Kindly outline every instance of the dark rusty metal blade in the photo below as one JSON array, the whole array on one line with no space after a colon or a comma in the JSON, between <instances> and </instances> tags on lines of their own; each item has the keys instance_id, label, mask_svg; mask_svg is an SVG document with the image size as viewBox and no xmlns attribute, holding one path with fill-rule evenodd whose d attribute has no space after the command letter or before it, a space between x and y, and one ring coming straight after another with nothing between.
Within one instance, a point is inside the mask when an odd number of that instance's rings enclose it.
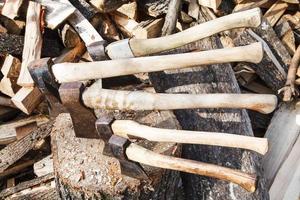
<instances>
[{"instance_id":1,"label":"dark rusty metal blade","mask_svg":"<svg viewBox=\"0 0 300 200\"><path fill-rule=\"evenodd\" d=\"M130 145L130 141L127 139L119 136L113 135L112 135L108 142L109 145L111 149L112 154L119 160L121 168L121 173L128 176L139 179L143 179L147 180L149 178L148 177L146 173L140 164L136 162L128 160L127 156L126 155L126 148Z\"/></svg>"},{"instance_id":2,"label":"dark rusty metal blade","mask_svg":"<svg viewBox=\"0 0 300 200\"><path fill-rule=\"evenodd\" d=\"M60 86L59 91L60 97L63 105L66 107L70 114L72 119L73 124L76 137L89 138L95 138L99 139L99 136L96 130L95 125L96 117L93 112L93 111L89 109L84 106L81 100L81 96L84 89L84 85L80 82L73 82L71 83L65 83Z\"/></svg>"}]
</instances>

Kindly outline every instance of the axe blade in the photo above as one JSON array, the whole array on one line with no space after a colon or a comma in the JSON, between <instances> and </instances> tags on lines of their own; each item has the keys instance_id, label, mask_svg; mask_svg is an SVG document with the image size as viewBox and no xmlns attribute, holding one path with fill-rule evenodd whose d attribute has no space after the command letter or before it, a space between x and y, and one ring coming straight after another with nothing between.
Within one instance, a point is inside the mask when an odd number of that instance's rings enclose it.
<instances>
[{"instance_id":1,"label":"axe blade","mask_svg":"<svg viewBox=\"0 0 300 200\"><path fill-rule=\"evenodd\" d=\"M121 169L121 173L124 175L139 179L145 180L149 179L146 173L140 164L136 162L128 160L127 156L126 155L126 148L130 145L130 141L126 139L119 136L113 135L112 135L108 142L109 145L112 153L114 157L115 157L119 160Z\"/></svg>"},{"instance_id":2,"label":"axe blade","mask_svg":"<svg viewBox=\"0 0 300 200\"><path fill-rule=\"evenodd\" d=\"M51 67L53 64L53 62L51 58L44 58L42 59L38 59L32 62L28 65L28 69L30 74L36 85L43 94L45 97L49 105L50 111L50 116L55 117L60 113L64 112L65 110L61 104L61 103L58 92L59 85L55 80L53 73L52 75Z\"/></svg>"},{"instance_id":3,"label":"axe blade","mask_svg":"<svg viewBox=\"0 0 300 200\"><path fill-rule=\"evenodd\" d=\"M62 103L67 109L69 112L71 116L76 137L89 138L95 138L99 139L99 135L98 135L96 130L95 125L96 118L92 110L89 109L84 106L81 102L81 95L84 89L83 83L79 82L72 82L70 83L66 83L61 85L59 89L59 92Z\"/></svg>"}]
</instances>

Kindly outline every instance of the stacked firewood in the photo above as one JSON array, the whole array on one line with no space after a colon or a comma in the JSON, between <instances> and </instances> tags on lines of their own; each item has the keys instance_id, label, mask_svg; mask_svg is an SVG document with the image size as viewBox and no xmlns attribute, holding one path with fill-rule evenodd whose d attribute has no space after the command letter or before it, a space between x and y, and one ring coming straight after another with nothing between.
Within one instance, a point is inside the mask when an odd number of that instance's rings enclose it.
<instances>
[{"instance_id":1,"label":"stacked firewood","mask_svg":"<svg viewBox=\"0 0 300 200\"><path fill-rule=\"evenodd\" d=\"M298 89L300 82L300 16L298 0L167 0L123 0L119 1L93 0L6 0L0 2L0 64L1 68L0 97L0 199L252 199L298 199L300 195L299 188L300 144Z\"/></svg>"}]
</instances>

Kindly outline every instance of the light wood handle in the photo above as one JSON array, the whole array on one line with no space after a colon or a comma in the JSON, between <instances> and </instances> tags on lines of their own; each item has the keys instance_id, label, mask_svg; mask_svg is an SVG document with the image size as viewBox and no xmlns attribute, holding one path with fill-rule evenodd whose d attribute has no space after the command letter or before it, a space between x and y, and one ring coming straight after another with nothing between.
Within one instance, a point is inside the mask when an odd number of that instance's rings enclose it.
<instances>
[{"instance_id":1,"label":"light wood handle","mask_svg":"<svg viewBox=\"0 0 300 200\"><path fill-rule=\"evenodd\" d=\"M167 36L158 38L146 39L133 39L129 40L130 47L134 56L141 56L148 55L160 52L179 47L184 45L204 38L223 31L235 28L248 27L256 27L260 25L261 21L261 12L259 8L255 8L250 10L249 10L232 14L209 21L185 30L181 32Z\"/></svg>"},{"instance_id":2,"label":"light wood handle","mask_svg":"<svg viewBox=\"0 0 300 200\"><path fill-rule=\"evenodd\" d=\"M93 79L105 78L126 75L147 72L161 71L161 70L185 68L203 65L231 62L241 62L243 61L256 63L260 62L263 56L263 51L261 43L252 43L254 44L239 47L220 49L205 51L189 53L169 55L134 58L114 60L103 61L84 63L60 63L52 66L52 70L55 77L60 83L67 82L81 81Z\"/></svg>"},{"instance_id":3,"label":"light wood handle","mask_svg":"<svg viewBox=\"0 0 300 200\"><path fill-rule=\"evenodd\" d=\"M235 183L239 185L245 189L250 192L254 192L256 188L256 176L249 174L236 170L232 169L211 164L179 158L173 157L168 156L156 153L147 149L132 143L127 147L126 151L126 155L128 159L134 161L148 165L161 168L176 170L184 172L196 174L211 177L217 178L223 180L229 181Z\"/></svg>"},{"instance_id":4,"label":"light wood handle","mask_svg":"<svg viewBox=\"0 0 300 200\"><path fill-rule=\"evenodd\" d=\"M255 151L263 155L267 152L268 148L268 142L267 138L259 138L241 135L230 134L215 132L193 131L170 129L164 129L151 127L143 125L131 120L117 120L112 124L113 134L126 138L135 137L146 139L150 141L161 142L172 142L176 143L197 144L211 145L218 146L238 148L246 149Z\"/></svg>"},{"instance_id":5,"label":"light wood handle","mask_svg":"<svg viewBox=\"0 0 300 200\"><path fill-rule=\"evenodd\" d=\"M263 94L224 94L226 93L218 94L174 94L156 93L152 93L141 91L127 91L103 89L95 86L92 86L85 90L82 96L82 100L86 106L95 109L129 110L166 110L183 109L206 108L225 108L248 109L254 110L263 113L270 113L276 108L277 102L277 98L275 95Z\"/></svg>"}]
</instances>

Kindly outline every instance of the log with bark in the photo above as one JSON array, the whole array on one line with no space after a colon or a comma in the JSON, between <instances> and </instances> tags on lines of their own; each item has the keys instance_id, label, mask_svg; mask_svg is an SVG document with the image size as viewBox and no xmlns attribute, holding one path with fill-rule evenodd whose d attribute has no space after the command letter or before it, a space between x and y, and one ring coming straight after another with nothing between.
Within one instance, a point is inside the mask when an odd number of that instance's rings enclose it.
<instances>
[{"instance_id":1,"label":"log with bark","mask_svg":"<svg viewBox=\"0 0 300 200\"><path fill-rule=\"evenodd\" d=\"M226 182L210 178L188 174L182 174L185 199L198 199L199 197L205 199L229 199L233 198L244 199L264 199L268 198L268 194L260 167L260 157L256 154L252 152L243 151L239 149L235 149L196 145L183 145L183 151L182 156L186 158L240 169L248 172L255 173L259 176L257 188L256 192L251 194L231 183ZM220 64L209 66L204 68L198 67L182 70L175 70L158 73L151 73L149 77L157 92L177 93L208 93L212 92L227 93L229 92L240 93L239 87L235 78L230 64ZM192 110L179 110L174 112L182 128L186 130L215 131L229 132L234 134L253 135L248 114L245 110L223 109L196 109ZM221 48L220 39L214 36L197 42L197 46L199 50L205 50L215 48ZM205 19L202 12L200 19Z\"/></svg>"},{"instance_id":2,"label":"log with bark","mask_svg":"<svg viewBox=\"0 0 300 200\"><path fill-rule=\"evenodd\" d=\"M264 19L262 23L258 28L254 28L251 30L246 31L242 31L238 33L239 35L234 40L235 45L240 46L238 45L243 45L259 41L263 42L264 50L264 57L261 63L255 64L249 64L249 66L253 68L258 75L270 88L276 92L284 86L287 74L287 68L291 61L291 57L285 47L277 36L269 23Z\"/></svg>"}]
</instances>

